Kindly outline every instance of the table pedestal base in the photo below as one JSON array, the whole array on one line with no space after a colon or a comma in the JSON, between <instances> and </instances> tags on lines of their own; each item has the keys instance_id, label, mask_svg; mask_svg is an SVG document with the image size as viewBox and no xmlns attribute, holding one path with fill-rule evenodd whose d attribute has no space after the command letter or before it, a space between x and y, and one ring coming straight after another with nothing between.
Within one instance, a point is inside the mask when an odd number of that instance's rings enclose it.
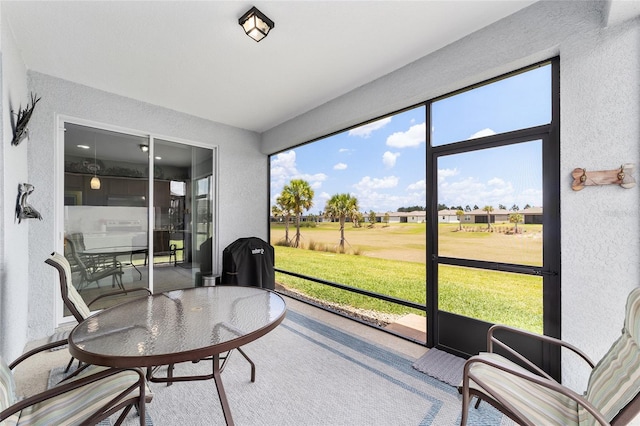
<instances>
[{"instance_id":1,"label":"table pedestal base","mask_svg":"<svg viewBox=\"0 0 640 426\"><path fill-rule=\"evenodd\" d=\"M147 380L151 382L165 383L169 386L176 382L204 380L214 379L217 391L227 426L234 425L230 409L222 381L221 374L224 369L232 351L229 351L227 354L221 357L220 354L215 354L210 358L205 358L212 361L212 374L189 376L174 376L173 373L174 364L168 365L167 377L157 377L152 374L159 367L150 367L147 371ZM251 364L251 382L255 382L255 365L252 361L241 348L237 348L238 352ZM223 359L222 365L220 365L220 359ZM195 363L203 360L198 361L192 361Z\"/></svg>"}]
</instances>

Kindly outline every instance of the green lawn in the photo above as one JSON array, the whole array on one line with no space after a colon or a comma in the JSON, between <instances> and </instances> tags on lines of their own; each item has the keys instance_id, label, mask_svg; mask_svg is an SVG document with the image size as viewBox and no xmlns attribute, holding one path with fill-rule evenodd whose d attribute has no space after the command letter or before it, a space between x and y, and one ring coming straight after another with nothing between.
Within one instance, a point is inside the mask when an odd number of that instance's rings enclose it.
<instances>
[{"instance_id":1,"label":"green lawn","mask_svg":"<svg viewBox=\"0 0 640 426\"><path fill-rule=\"evenodd\" d=\"M421 304L426 304L426 263L424 259L426 243L426 229L424 224L398 224L392 227L346 228L346 237L351 247L363 255L344 254L276 246L276 266L282 269L380 293ZM439 309L491 322L507 324L542 333L542 279L538 277L441 265L439 271ZM530 237L540 233L542 228L534 226L523 236L469 232L455 232L454 225L440 225L440 243L451 249L461 244L466 247L469 241L486 241L479 255L520 260L524 264L537 264L539 239ZM313 297L342 305L400 315L413 312L424 316L423 312L320 284L278 273L275 279L280 283ZM316 228L302 228L303 248L310 242L335 245L339 233L335 224L321 224ZM272 227L272 242L278 241L284 228ZM296 230L291 227L290 238Z\"/></svg>"}]
</instances>

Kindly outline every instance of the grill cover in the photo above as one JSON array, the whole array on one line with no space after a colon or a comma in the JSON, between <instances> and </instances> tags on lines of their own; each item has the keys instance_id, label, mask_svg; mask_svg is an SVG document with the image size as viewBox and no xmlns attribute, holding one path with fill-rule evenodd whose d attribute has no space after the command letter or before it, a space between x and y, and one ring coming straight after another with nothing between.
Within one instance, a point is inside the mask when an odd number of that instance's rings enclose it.
<instances>
[{"instance_id":1,"label":"grill cover","mask_svg":"<svg viewBox=\"0 0 640 426\"><path fill-rule=\"evenodd\" d=\"M274 250L271 245L259 238L255 237L250 237L246 238L241 238L232 243L223 250L223 267L221 281L221 285L243 285L260 287L273 290L275 286L274 257Z\"/></svg>"}]
</instances>

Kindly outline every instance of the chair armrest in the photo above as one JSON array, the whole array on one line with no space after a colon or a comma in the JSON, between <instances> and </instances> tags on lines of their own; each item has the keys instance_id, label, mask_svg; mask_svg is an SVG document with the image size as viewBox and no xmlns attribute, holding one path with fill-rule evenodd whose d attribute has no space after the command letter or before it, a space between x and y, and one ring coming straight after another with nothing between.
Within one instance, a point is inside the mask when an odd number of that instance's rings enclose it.
<instances>
[{"instance_id":1,"label":"chair armrest","mask_svg":"<svg viewBox=\"0 0 640 426\"><path fill-rule=\"evenodd\" d=\"M12 371L16 367L22 362L34 355L43 351L52 349L57 347L62 346L68 343L68 339L63 339L55 342L51 342L38 347L31 350L23 354L17 358L10 364L9 363L9 367Z\"/></svg>"},{"instance_id":2,"label":"chair armrest","mask_svg":"<svg viewBox=\"0 0 640 426\"><path fill-rule=\"evenodd\" d=\"M610 425L600 412L585 398L569 388L560 384L555 380L542 377L525 370L515 370L506 365L498 363L491 359L477 355L468 359L464 364L462 390L463 394L469 395L469 380L471 379L493 398L518 417L526 425L537 426L524 416L515 407L502 397L474 373L469 370L474 363L481 363L500 370L554 391L564 396L573 400L579 405L583 406L601 425Z\"/></svg>"},{"instance_id":3,"label":"chair armrest","mask_svg":"<svg viewBox=\"0 0 640 426\"><path fill-rule=\"evenodd\" d=\"M147 292L147 296L151 296L152 295L151 291L146 288L136 288L134 289L126 290L122 290L110 292L99 296L89 302L87 305L89 307L95 302L99 300L107 297L111 297L117 295L126 294L141 291Z\"/></svg>"},{"instance_id":4,"label":"chair armrest","mask_svg":"<svg viewBox=\"0 0 640 426\"><path fill-rule=\"evenodd\" d=\"M559 339L544 335L542 335L517 328L500 324L497 324L490 327L487 333L487 351L491 353L494 352L494 344L500 347L538 373L550 380L555 380L540 368L501 340L494 336L495 331L504 331L551 344L555 346L563 347L571 351L579 356L593 369L596 364L584 352L569 343Z\"/></svg>"},{"instance_id":5,"label":"chair armrest","mask_svg":"<svg viewBox=\"0 0 640 426\"><path fill-rule=\"evenodd\" d=\"M140 396L140 400L144 401L146 397L145 392L146 385L145 376L141 369L137 368L115 368L111 369L102 370L93 374L71 381L64 381L60 384L43 392L24 399L9 407L0 413L0 422L12 415L19 412L25 408L46 400L80 388L88 384L95 382L124 371L132 371L137 373L139 377L136 383L131 385L124 391L120 393L118 397L106 402L105 406L109 406L117 404L123 400L126 400L128 395L135 389L139 387Z\"/></svg>"}]
</instances>

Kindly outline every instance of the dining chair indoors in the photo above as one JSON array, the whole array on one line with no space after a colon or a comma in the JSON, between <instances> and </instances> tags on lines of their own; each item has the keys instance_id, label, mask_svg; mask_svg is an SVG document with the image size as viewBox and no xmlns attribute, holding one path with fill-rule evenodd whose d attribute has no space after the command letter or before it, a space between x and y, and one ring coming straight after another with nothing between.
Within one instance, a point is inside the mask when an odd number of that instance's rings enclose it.
<instances>
[{"instance_id":1,"label":"dining chair indoors","mask_svg":"<svg viewBox=\"0 0 640 426\"><path fill-rule=\"evenodd\" d=\"M145 425L145 404L153 398L146 385L144 374L140 369L109 369L104 367L86 366L76 371L55 386L43 392L21 399L17 397L13 370L22 362L36 354L66 344L66 339L44 345L26 353L8 365L0 358L0 424L19 425L93 425L121 411L116 424L121 424L133 406L138 408L140 416L140 424Z\"/></svg>"},{"instance_id":2,"label":"dining chair indoors","mask_svg":"<svg viewBox=\"0 0 640 426\"><path fill-rule=\"evenodd\" d=\"M634 288L627 298L625 319L622 333L601 360L596 365L579 349L564 341L501 325L494 325L488 330L487 341L488 352L471 357L465 363L462 383L459 388L462 398L462 410L461 425L466 425L471 397L475 396L479 398L476 408L481 400L485 400L516 422L523 425L610 425L629 424L640 411L640 288ZM581 395L559 383L523 356L494 336L498 330L541 341L564 348L585 360L591 369L586 392ZM494 352L494 346L502 348L529 368L523 367Z\"/></svg>"},{"instance_id":3,"label":"dining chair indoors","mask_svg":"<svg viewBox=\"0 0 640 426\"><path fill-rule=\"evenodd\" d=\"M124 291L124 286L122 280L123 273L121 263L112 257L103 255L97 256L89 256L81 254L85 250L83 239L76 234L73 234L65 239L65 256L72 267L71 271L80 273L80 281L76 284L79 292L94 282L100 288L99 281L108 277L112 277L112 288L117 284L120 289Z\"/></svg>"},{"instance_id":4,"label":"dining chair indoors","mask_svg":"<svg viewBox=\"0 0 640 426\"><path fill-rule=\"evenodd\" d=\"M59 275L60 289L61 296L66 307L79 323L91 315L91 311L90 306L97 301L109 297L139 292L144 292L146 296L152 294L147 288L137 288L126 290L116 290L105 293L97 297L88 303L86 303L72 282L72 277L71 266L66 257L54 251L44 262L57 269ZM66 371L68 371L73 361L73 357L70 361Z\"/></svg>"},{"instance_id":5,"label":"dining chair indoors","mask_svg":"<svg viewBox=\"0 0 640 426\"><path fill-rule=\"evenodd\" d=\"M171 263L172 256L173 258L174 267L178 265L177 256L178 252L182 252L182 261L185 262L184 255L185 251L184 250L184 232L173 232L169 234L169 263ZM179 241L183 241L181 245L175 243Z\"/></svg>"}]
</instances>

